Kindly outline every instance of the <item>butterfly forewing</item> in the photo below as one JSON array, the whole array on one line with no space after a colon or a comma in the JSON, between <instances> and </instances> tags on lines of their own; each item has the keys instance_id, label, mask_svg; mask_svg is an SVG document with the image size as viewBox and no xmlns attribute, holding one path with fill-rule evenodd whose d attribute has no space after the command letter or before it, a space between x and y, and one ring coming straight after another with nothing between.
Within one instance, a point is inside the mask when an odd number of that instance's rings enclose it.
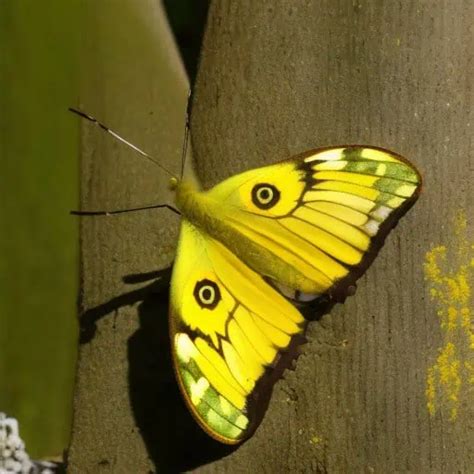
<instances>
[{"instance_id":1,"label":"butterfly forewing","mask_svg":"<svg viewBox=\"0 0 474 474\"><path fill-rule=\"evenodd\" d=\"M355 146L314 150L285 161L237 175L219 184L208 192L209 196L221 202L226 220L237 233L224 243L259 273L296 291L318 294L330 293L342 295L346 287L361 274L376 254L389 230L417 199L422 179L416 169L400 156L383 149ZM246 256L245 248L257 244L272 256L261 259L253 258L254 249ZM276 196L269 207L254 190L266 186L269 194Z\"/></svg>"}]
</instances>

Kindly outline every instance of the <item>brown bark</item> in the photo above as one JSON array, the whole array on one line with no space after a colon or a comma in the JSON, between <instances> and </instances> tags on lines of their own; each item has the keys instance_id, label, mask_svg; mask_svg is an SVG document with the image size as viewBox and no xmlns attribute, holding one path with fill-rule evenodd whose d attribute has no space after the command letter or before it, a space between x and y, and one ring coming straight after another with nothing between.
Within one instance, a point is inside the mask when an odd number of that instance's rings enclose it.
<instances>
[{"instance_id":1,"label":"brown bark","mask_svg":"<svg viewBox=\"0 0 474 474\"><path fill-rule=\"evenodd\" d=\"M468 324L460 319L473 283L468 252L473 227L463 225L462 212L471 210L473 77L472 2L330 0L309 2L288 0L266 1L222 0L211 5L196 89L192 120L193 142L198 171L205 185L211 185L236 172L282 159L307 149L329 144L365 143L393 149L417 164L426 182L420 200L388 238L376 261L359 282L356 295L308 328L310 342L296 369L278 383L262 426L250 440L221 460L216 460L228 451L203 436L182 405L170 370L166 333L166 296L149 295L150 285L134 294L120 282L124 275L162 268L171 262L177 228L174 216L158 212L82 221L82 273L83 336L76 389L74 430L70 458L70 472L145 472L149 469L165 472L199 467L202 472L469 472L473 470L472 393L469 376L473 361ZM141 19L148 27L125 33L139 22L129 7L115 22L104 11L88 34L89 52L82 105L172 167L177 165L185 87L164 89L173 82L175 64L158 38L163 30L161 13L153 1L123 2L124 6L138 3L152 13ZM116 207L162 200L166 177L100 132L85 126L83 134L83 206ZM423 267L433 245L444 246L447 256L439 274ZM453 307L460 314L450 327L445 317ZM457 293L446 290L463 279L468 283ZM117 2L94 2L96 9ZM160 58L143 62L144 54Z\"/></svg>"}]
</instances>

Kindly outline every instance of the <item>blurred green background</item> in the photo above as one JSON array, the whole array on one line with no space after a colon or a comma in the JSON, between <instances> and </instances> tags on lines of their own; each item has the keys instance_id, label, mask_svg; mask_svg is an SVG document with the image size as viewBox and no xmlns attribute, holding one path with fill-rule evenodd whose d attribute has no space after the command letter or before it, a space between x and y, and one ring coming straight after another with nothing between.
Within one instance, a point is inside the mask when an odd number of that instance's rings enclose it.
<instances>
[{"instance_id":1,"label":"blurred green background","mask_svg":"<svg viewBox=\"0 0 474 474\"><path fill-rule=\"evenodd\" d=\"M69 106L77 104L79 93L80 36L88 28L81 20L81 0L50 0L44 3L33 0L0 0L0 250L0 410L19 420L21 435L31 456L37 458L59 456L67 446L72 413L71 407L77 339L76 301L78 288L78 222L67 213L78 206L79 159L78 155L79 133L77 120L66 111ZM208 0L165 0L165 5L189 75L193 81L196 71L200 44L207 11Z\"/></svg>"}]
</instances>

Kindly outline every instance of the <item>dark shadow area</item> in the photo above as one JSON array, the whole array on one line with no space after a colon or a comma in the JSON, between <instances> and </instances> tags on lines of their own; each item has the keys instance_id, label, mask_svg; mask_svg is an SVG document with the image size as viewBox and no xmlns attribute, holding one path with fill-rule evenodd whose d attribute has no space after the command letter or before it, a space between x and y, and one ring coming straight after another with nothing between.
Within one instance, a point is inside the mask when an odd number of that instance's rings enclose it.
<instances>
[{"instance_id":1,"label":"dark shadow area","mask_svg":"<svg viewBox=\"0 0 474 474\"><path fill-rule=\"evenodd\" d=\"M130 291L84 313L80 323L81 343L91 342L96 330L96 323L102 318L112 313L121 307L142 301L138 308L140 328L128 339L129 380L130 401L133 414L146 445L149 456L156 466L156 472L184 472L223 457L235 450L236 446L226 446L212 439L202 430L189 412L182 398L175 376L172 364L168 322L170 268L161 271L145 274L125 276L123 280L128 283L146 282L151 278L157 279L148 285L139 289Z\"/></svg>"},{"instance_id":2,"label":"dark shadow area","mask_svg":"<svg viewBox=\"0 0 474 474\"><path fill-rule=\"evenodd\" d=\"M192 89L195 81L204 31L206 23L207 15L209 4L209 0L164 0L164 4L170 25L174 33L189 79Z\"/></svg>"},{"instance_id":3,"label":"dark shadow area","mask_svg":"<svg viewBox=\"0 0 474 474\"><path fill-rule=\"evenodd\" d=\"M96 323L101 319L109 315L121 307L131 305L144 300L148 296L153 293L160 293L164 286L168 292L171 268L165 270L136 275L129 275L123 278L123 281L128 284L134 284L141 283L153 279L154 281L148 285L113 298L107 302L85 311L80 318L79 329L80 333L79 340L80 344L87 344L94 338L97 328Z\"/></svg>"},{"instance_id":4,"label":"dark shadow area","mask_svg":"<svg viewBox=\"0 0 474 474\"><path fill-rule=\"evenodd\" d=\"M140 329L128 340L130 395L133 412L147 447L148 453L155 464L158 472L180 472L195 468L231 453L236 448L223 445L210 438L198 425L189 412L183 400L176 381L172 363L168 323L169 299L169 284L161 287L148 295L139 308Z\"/></svg>"}]
</instances>

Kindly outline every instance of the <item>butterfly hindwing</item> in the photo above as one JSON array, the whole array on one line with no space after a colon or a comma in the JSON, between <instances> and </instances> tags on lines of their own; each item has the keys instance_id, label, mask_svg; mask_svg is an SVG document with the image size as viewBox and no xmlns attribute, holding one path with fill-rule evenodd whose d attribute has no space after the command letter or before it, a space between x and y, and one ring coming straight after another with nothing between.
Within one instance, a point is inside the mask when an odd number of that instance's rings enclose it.
<instances>
[{"instance_id":1,"label":"butterfly hindwing","mask_svg":"<svg viewBox=\"0 0 474 474\"><path fill-rule=\"evenodd\" d=\"M270 367L274 368L279 359L280 352L288 347L292 339L302 333L304 321L300 313L257 274L220 243L202 232L187 221L183 219L177 258L173 271L171 298L171 340L177 377L189 407L203 428L216 439L228 443L235 443L247 437L256 427L259 415L255 396Z\"/></svg>"}]
</instances>

